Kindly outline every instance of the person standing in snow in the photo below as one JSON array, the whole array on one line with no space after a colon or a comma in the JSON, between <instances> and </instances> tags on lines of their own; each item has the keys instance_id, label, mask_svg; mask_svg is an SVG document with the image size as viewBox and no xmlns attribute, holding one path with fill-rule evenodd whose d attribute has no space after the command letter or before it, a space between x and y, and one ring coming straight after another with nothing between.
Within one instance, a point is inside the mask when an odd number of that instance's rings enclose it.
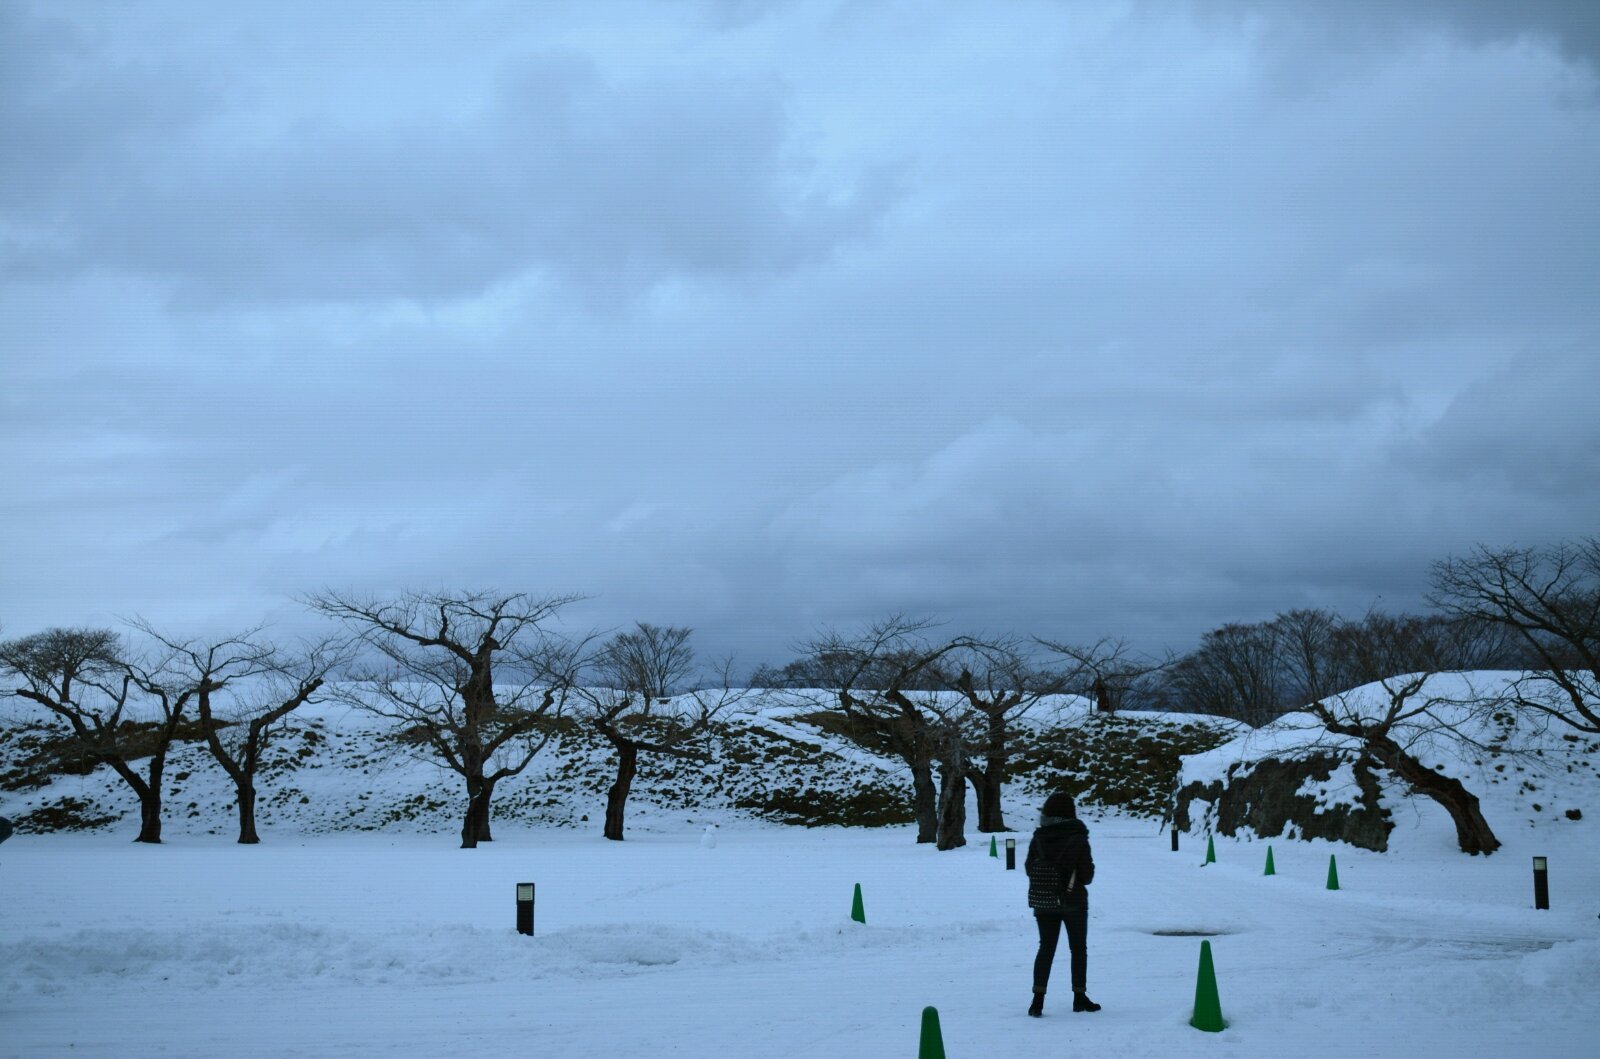
<instances>
[{"instance_id":1,"label":"person standing in snow","mask_svg":"<svg viewBox=\"0 0 1600 1059\"><path fill-rule=\"evenodd\" d=\"M1101 1010L1086 994L1086 969L1087 885L1093 880L1094 869L1087 827L1077 818L1072 795L1062 792L1051 795L1044 804L1039 827L1032 836L1024 866L1029 880L1028 900L1036 918L1040 940L1034 964L1032 1002L1027 1014L1041 1018L1045 993L1062 926L1066 927L1071 957L1071 975L1075 1012Z\"/></svg>"}]
</instances>

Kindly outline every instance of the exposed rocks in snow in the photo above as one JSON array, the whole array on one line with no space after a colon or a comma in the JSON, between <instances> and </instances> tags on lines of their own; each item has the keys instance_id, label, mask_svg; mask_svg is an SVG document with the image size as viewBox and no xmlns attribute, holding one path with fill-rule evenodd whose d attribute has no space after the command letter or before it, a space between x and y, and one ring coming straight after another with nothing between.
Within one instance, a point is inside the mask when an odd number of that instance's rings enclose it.
<instances>
[{"instance_id":1,"label":"exposed rocks in snow","mask_svg":"<svg viewBox=\"0 0 1600 1059\"><path fill-rule=\"evenodd\" d=\"M1311 753L1301 757L1231 764L1224 779L1188 782L1177 791L1174 814L1180 830L1200 828L1233 837L1246 827L1257 836L1331 839L1379 852L1386 850L1394 822L1382 803L1381 772L1364 759L1351 762L1334 753Z\"/></svg>"}]
</instances>

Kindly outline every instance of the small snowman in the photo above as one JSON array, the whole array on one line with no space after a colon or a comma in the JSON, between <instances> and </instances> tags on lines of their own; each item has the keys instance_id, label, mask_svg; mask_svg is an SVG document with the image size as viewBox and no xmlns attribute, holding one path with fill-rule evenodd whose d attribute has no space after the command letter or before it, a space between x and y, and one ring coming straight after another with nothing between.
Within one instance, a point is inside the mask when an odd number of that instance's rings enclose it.
<instances>
[{"instance_id":1,"label":"small snowman","mask_svg":"<svg viewBox=\"0 0 1600 1059\"><path fill-rule=\"evenodd\" d=\"M706 825L700 840L700 844L703 848L712 849L717 847L717 825L714 823Z\"/></svg>"}]
</instances>

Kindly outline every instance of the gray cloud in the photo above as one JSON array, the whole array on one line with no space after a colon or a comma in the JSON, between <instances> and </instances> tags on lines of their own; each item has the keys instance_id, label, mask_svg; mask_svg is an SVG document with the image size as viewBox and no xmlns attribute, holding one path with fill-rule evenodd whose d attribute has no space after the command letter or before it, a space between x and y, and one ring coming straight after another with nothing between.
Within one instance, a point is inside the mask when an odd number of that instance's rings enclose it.
<instances>
[{"instance_id":1,"label":"gray cloud","mask_svg":"<svg viewBox=\"0 0 1600 1059\"><path fill-rule=\"evenodd\" d=\"M1559 539L1600 527L1595 431L1579 404L1598 362L1600 131L1578 30L1425 5L1381 33L1326 26L1328 6L1017 5L1003 11L882 4L555 6L537 19L502 7L402 8L375 33L372 10L302 6L202 19L176 2L115 9L11 7L0 117L8 143L0 191L0 462L12 515L0 523L0 618L10 630L132 613L188 622L302 621L289 597L315 587L488 586L591 593L574 620L612 626L638 619L696 625L707 649L774 661L814 628L899 610L931 612L963 627L1183 645L1209 626L1301 605L1420 605L1428 561L1476 543Z\"/></svg>"},{"instance_id":2,"label":"gray cloud","mask_svg":"<svg viewBox=\"0 0 1600 1059\"><path fill-rule=\"evenodd\" d=\"M1253 23L1264 28L1270 43L1300 51L1326 51L1330 49L1385 50L1418 37L1443 36L1474 46L1528 41L1553 45L1568 59L1600 70L1600 10L1587 0L1521 0L1512 4L1494 0L1411 0L1405 3L1388 3L1383 0L1347 0L1333 5L1312 0L1195 0L1196 9L1205 17L1233 23Z\"/></svg>"},{"instance_id":3,"label":"gray cloud","mask_svg":"<svg viewBox=\"0 0 1600 1059\"><path fill-rule=\"evenodd\" d=\"M789 135L781 85L769 78L701 72L611 79L582 55L531 55L503 65L490 95L464 121L351 124L317 117L298 121L266 137L223 136L205 123L216 116L205 78L179 65L104 64L66 27L27 25L15 48L30 57L13 76L45 87L13 94L0 123L8 141L38 144L7 176L33 239L11 249L9 271L21 277L111 268L169 281L179 302L192 307L261 302L451 300L527 275L556 278L598 298L628 297L670 277L754 277L788 271L867 231L895 194L888 171L871 172L843 187L819 181Z\"/></svg>"},{"instance_id":4,"label":"gray cloud","mask_svg":"<svg viewBox=\"0 0 1600 1059\"><path fill-rule=\"evenodd\" d=\"M1600 359L1593 351L1538 348L1521 351L1505 367L1466 386L1417 440L1416 457L1421 466L1443 473L1466 489L1489 489L1522 503L1563 505L1580 496L1592 498L1600 478L1600 420L1594 415L1591 396Z\"/></svg>"}]
</instances>

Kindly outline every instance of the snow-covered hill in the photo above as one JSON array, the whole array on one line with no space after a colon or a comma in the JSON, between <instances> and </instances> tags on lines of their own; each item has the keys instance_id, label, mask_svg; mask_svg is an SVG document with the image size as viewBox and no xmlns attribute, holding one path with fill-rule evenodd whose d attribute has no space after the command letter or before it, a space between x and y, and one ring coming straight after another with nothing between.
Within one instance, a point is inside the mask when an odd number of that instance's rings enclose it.
<instances>
[{"instance_id":1,"label":"snow-covered hill","mask_svg":"<svg viewBox=\"0 0 1600 1059\"><path fill-rule=\"evenodd\" d=\"M1394 842L1449 840L1454 829L1444 809L1374 762L1362 760L1359 743L1353 737L1331 734L1311 713L1291 713L1260 729L1247 730L1209 752L1185 757L1179 777L1178 813L1180 825L1242 837L1313 837L1338 839L1380 851ZM1520 674L1499 672L1433 674L1415 693L1410 704L1429 703L1428 716L1396 725L1395 738L1427 768L1458 780L1480 800L1482 814L1500 838L1517 829L1583 830L1593 828L1600 817L1600 736L1576 731L1558 721L1475 704L1496 698ZM1341 697L1340 710L1350 716L1380 717L1401 677L1357 688Z\"/></svg>"},{"instance_id":2,"label":"snow-covered hill","mask_svg":"<svg viewBox=\"0 0 1600 1059\"><path fill-rule=\"evenodd\" d=\"M720 724L706 744L709 761L644 754L628 805L628 831L672 830L749 817L791 824L877 826L910 822L909 773L899 761L869 752L829 731L816 714L820 695L787 690L753 697L741 715ZM353 831L456 833L464 805L463 783L387 723L365 712L326 702L304 708L283 721L260 770L257 817L265 840L275 827L311 834ZM1027 808L1012 826L1027 825L1038 802L1052 790L1070 789L1084 805L1158 816L1167 810L1181 755L1212 747L1244 727L1225 719L1168 714L1093 715L1082 698L1063 696L1043 701L1017 723L1007 799ZM82 774L62 773L59 751L72 747L45 715L21 713L20 723L0 732L0 811L26 832L117 830L136 827L137 803L125 784L106 766ZM498 786L493 805L494 822L599 829L615 765L610 744L578 723L565 723L525 773ZM195 733L170 752L164 788L165 833L235 835L234 788Z\"/></svg>"}]
</instances>

